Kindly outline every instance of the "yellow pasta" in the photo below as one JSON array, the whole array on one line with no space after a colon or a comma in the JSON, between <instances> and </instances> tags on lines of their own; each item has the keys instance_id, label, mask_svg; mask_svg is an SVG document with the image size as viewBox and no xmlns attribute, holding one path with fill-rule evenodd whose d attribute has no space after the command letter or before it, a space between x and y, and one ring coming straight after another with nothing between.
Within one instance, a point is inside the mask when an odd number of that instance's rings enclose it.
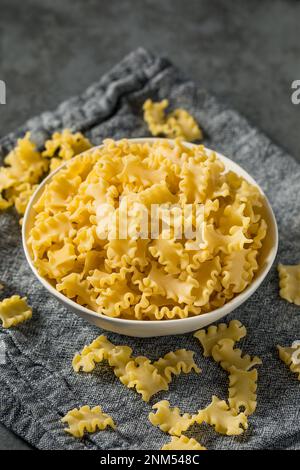
<instances>
[{"instance_id":1,"label":"yellow pasta","mask_svg":"<svg viewBox=\"0 0 300 470\"><path fill-rule=\"evenodd\" d=\"M181 141L158 140L152 143L106 140L102 148L90 150L74 158L62 169L55 174L34 207L36 215L28 240L35 265L41 275L47 279L61 292L74 301L100 314L112 317L143 320L159 320L183 318L209 312L222 305L241 292L251 283L258 267L257 261L267 228L260 214L261 196L258 190L232 172L226 173L223 165L213 152L209 152L202 146L188 147ZM77 139L64 132L47 145L47 154L42 157L43 161L57 151L62 159L68 159L86 143L80 136L78 147L71 151L68 145ZM155 112L160 113L161 106Z\"/></svg>"},{"instance_id":2,"label":"yellow pasta","mask_svg":"<svg viewBox=\"0 0 300 470\"><path fill-rule=\"evenodd\" d=\"M205 357L211 356L213 347L221 340L226 338L231 339L234 343L246 336L246 328L237 320L231 320L228 326L226 323L221 323L216 326L214 325L208 327L207 332L203 329L196 332L194 335L200 342L202 346L204 351L203 353Z\"/></svg>"},{"instance_id":3,"label":"yellow pasta","mask_svg":"<svg viewBox=\"0 0 300 470\"><path fill-rule=\"evenodd\" d=\"M135 358L135 360L129 362L126 366L126 373L128 377L128 388L134 388L135 386L137 392L141 395L144 401L148 402L152 396L159 392L168 390L168 384L166 380L160 375L158 371L148 358L140 356Z\"/></svg>"},{"instance_id":4,"label":"yellow pasta","mask_svg":"<svg viewBox=\"0 0 300 470\"><path fill-rule=\"evenodd\" d=\"M201 445L193 438L189 438L183 435L179 437L174 436L172 437L170 442L164 445L161 449L162 450L190 450L195 451L199 450L203 451L207 450L206 448Z\"/></svg>"},{"instance_id":5,"label":"yellow pasta","mask_svg":"<svg viewBox=\"0 0 300 470\"><path fill-rule=\"evenodd\" d=\"M176 138L181 137L188 141L200 140L203 139L202 131L194 119L186 110L178 108L166 116L165 111L169 104L168 100L165 99L160 102L155 103L149 99L143 104L144 114L144 119L148 126L153 136L162 135L171 138Z\"/></svg>"},{"instance_id":6,"label":"yellow pasta","mask_svg":"<svg viewBox=\"0 0 300 470\"><path fill-rule=\"evenodd\" d=\"M174 352L169 352L163 357L153 363L153 364L161 375L163 376L168 383L170 383L172 379L172 375L178 375L183 372L185 373L189 373L193 370L197 373L201 373L201 369L197 365L194 360L194 352L185 349L181 349Z\"/></svg>"},{"instance_id":7,"label":"yellow pasta","mask_svg":"<svg viewBox=\"0 0 300 470\"><path fill-rule=\"evenodd\" d=\"M242 357L242 351L239 349L234 349L234 340L227 338L221 340L213 347L212 352L212 356L215 361L220 363L221 367L227 371L229 371L230 367L234 366L238 369L249 371L253 366L262 364L261 359L256 356L252 358L247 354Z\"/></svg>"},{"instance_id":8,"label":"yellow pasta","mask_svg":"<svg viewBox=\"0 0 300 470\"><path fill-rule=\"evenodd\" d=\"M89 345L86 345L80 353L76 353L72 361L72 365L75 372L91 372L95 367L97 363L107 360L109 364L113 369L115 374L123 384L129 388L135 388L144 401L149 401L152 396L162 390L168 390L168 386L172 379L172 375L179 375L181 372L188 373L193 370L199 374L200 370L193 359L193 352L183 349L168 353L162 358L152 363L148 358L143 356L133 357L131 348L127 346L116 346L112 343L102 334Z\"/></svg>"},{"instance_id":9,"label":"yellow pasta","mask_svg":"<svg viewBox=\"0 0 300 470\"><path fill-rule=\"evenodd\" d=\"M195 421L200 424L204 422L215 427L216 432L223 434L230 435L239 435L243 433L248 427L247 417L244 412L239 413L239 412L235 410L230 408L225 401L221 400L217 397L213 395L211 404L207 407L199 412L197 416L195 417Z\"/></svg>"},{"instance_id":10,"label":"yellow pasta","mask_svg":"<svg viewBox=\"0 0 300 470\"><path fill-rule=\"evenodd\" d=\"M42 156L46 159L50 159L50 171L55 170L63 161L68 160L77 155L90 148L91 148L91 144L87 138L86 138L79 132L73 134L70 130L66 129L61 132L55 132L50 140L46 141L45 145L45 149L42 153Z\"/></svg>"},{"instance_id":11,"label":"yellow pasta","mask_svg":"<svg viewBox=\"0 0 300 470\"><path fill-rule=\"evenodd\" d=\"M249 415L253 414L256 408L257 404L257 394L256 396L257 383L256 385L258 374L256 369L249 371L238 369L234 366L230 366L228 371L229 373L229 396L228 401L231 409L238 411L242 408L244 411L245 415Z\"/></svg>"},{"instance_id":12,"label":"yellow pasta","mask_svg":"<svg viewBox=\"0 0 300 470\"><path fill-rule=\"evenodd\" d=\"M73 359L72 364L73 368L75 372L79 372L81 370L85 372L91 372L95 367L95 363L101 362L105 359L108 359L108 355L111 350L115 347L103 334L93 341L90 345L86 345L80 353L76 353Z\"/></svg>"},{"instance_id":13,"label":"yellow pasta","mask_svg":"<svg viewBox=\"0 0 300 470\"><path fill-rule=\"evenodd\" d=\"M283 347L279 345L277 347L279 352L279 356L282 361L288 366L293 373L298 374L298 380L300 380L300 363L297 359L299 358L300 353L300 349L299 344L297 345L293 345L290 347Z\"/></svg>"},{"instance_id":14,"label":"yellow pasta","mask_svg":"<svg viewBox=\"0 0 300 470\"><path fill-rule=\"evenodd\" d=\"M28 131L24 137L18 140L16 147L5 157L4 162L6 166L0 167L0 210L4 210L13 205L19 214L23 215L30 199L38 184L50 169L51 171L61 164L63 160L67 160L91 147L89 141L80 133L72 134L69 130L65 130L61 133L55 133L52 138L45 143L46 149L42 154L37 150L36 145L30 139L30 134ZM69 184L65 179L60 186L64 186L66 191Z\"/></svg>"},{"instance_id":15,"label":"yellow pasta","mask_svg":"<svg viewBox=\"0 0 300 470\"><path fill-rule=\"evenodd\" d=\"M196 332L194 336L198 338L203 347L205 356L212 356L229 374L229 386L228 395L229 410L237 415L242 411L241 417L250 415L255 411L257 404L257 394L256 396L258 374L256 369L251 368L262 363L261 360L256 356L252 358L248 355L242 355L242 350L234 348L236 340L238 341L246 335L246 328L236 320L232 320L229 325L223 324L209 327L207 331L203 330ZM219 400L214 397L212 409L219 404ZM225 402L220 407L225 410ZM218 420L216 425L219 426Z\"/></svg>"},{"instance_id":16,"label":"yellow pasta","mask_svg":"<svg viewBox=\"0 0 300 470\"><path fill-rule=\"evenodd\" d=\"M28 306L26 301L26 297L22 298L18 295L13 295L12 297L5 299L0 302L0 320L1 318L3 328L9 328L25 321L32 317L32 309Z\"/></svg>"},{"instance_id":17,"label":"yellow pasta","mask_svg":"<svg viewBox=\"0 0 300 470\"><path fill-rule=\"evenodd\" d=\"M149 415L149 419L152 425L160 427L161 431L171 434L169 435L181 436L182 432L188 430L192 425L194 421L194 417L187 413L181 414L181 413L178 407L170 408L170 403L166 400L162 400L154 405L152 408L157 411L155 413L151 412Z\"/></svg>"},{"instance_id":18,"label":"yellow pasta","mask_svg":"<svg viewBox=\"0 0 300 470\"><path fill-rule=\"evenodd\" d=\"M112 418L108 414L104 414L100 406L96 406L91 408L87 405L85 405L80 408L71 410L61 419L62 423L68 423L68 428L63 429L68 433L77 438L83 437L85 432L92 433L96 432L98 430L104 430L109 426L114 429L116 426Z\"/></svg>"},{"instance_id":19,"label":"yellow pasta","mask_svg":"<svg viewBox=\"0 0 300 470\"><path fill-rule=\"evenodd\" d=\"M287 301L295 304L300 306L300 264L291 266L279 264L278 269L280 281L279 286L280 284L280 296Z\"/></svg>"}]
</instances>

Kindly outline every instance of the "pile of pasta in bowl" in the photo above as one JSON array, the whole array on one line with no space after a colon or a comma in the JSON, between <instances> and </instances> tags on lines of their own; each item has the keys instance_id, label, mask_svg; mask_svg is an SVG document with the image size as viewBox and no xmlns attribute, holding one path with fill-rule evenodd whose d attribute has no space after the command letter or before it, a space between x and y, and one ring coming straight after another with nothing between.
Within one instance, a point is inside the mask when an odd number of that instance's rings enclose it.
<instances>
[{"instance_id":1,"label":"pile of pasta in bowl","mask_svg":"<svg viewBox=\"0 0 300 470\"><path fill-rule=\"evenodd\" d=\"M215 310L243 291L252 281L259 266L259 256L268 228L262 214L262 196L259 189L232 171L226 171L222 162L215 153L200 145L186 144L180 140L158 139L141 143L124 139L120 141L105 140L103 146L89 150L73 158L52 176L34 207L35 217L27 242L34 264L40 275L67 297L97 313L112 317L139 320L163 320L190 317Z\"/></svg>"}]
</instances>

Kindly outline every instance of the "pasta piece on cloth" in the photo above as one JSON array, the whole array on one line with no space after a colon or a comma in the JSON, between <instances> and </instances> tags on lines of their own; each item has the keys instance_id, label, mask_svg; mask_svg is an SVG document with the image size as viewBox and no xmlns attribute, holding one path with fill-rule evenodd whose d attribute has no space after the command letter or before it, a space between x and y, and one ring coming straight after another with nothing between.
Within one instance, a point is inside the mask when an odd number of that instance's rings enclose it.
<instances>
[{"instance_id":1,"label":"pasta piece on cloth","mask_svg":"<svg viewBox=\"0 0 300 470\"><path fill-rule=\"evenodd\" d=\"M178 407L170 408L170 403L166 400L162 400L154 405L152 408L157 411L155 413L151 412L149 415L149 419L152 424L159 427L162 431L171 435L180 436L185 431L189 429L194 422L194 417L187 413L182 414Z\"/></svg>"},{"instance_id":2,"label":"pasta piece on cloth","mask_svg":"<svg viewBox=\"0 0 300 470\"><path fill-rule=\"evenodd\" d=\"M13 295L12 297L4 299L0 303L0 320L1 318L3 328L9 328L25 321L32 317L32 309L28 306L26 301L26 297L22 298L18 295Z\"/></svg>"},{"instance_id":3,"label":"pasta piece on cloth","mask_svg":"<svg viewBox=\"0 0 300 470\"><path fill-rule=\"evenodd\" d=\"M279 352L279 356L282 361L288 366L293 373L298 374L298 380L300 380L300 364L298 360L300 353L300 349L299 345L295 345L291 347L283 347L279 345L277 347Z\"/></svg>"},{"instance_id":4,"label":"pasta piece on cloth","mask_svg":"<svg viewBox=\"0 0 300 470\"><path fill-rule=\"evenodd\" d=\"M300 305L300 264L296 265L285 265L279 264L278 268L280 283L279 281L280 289L280 296L284 299L291 303L298 305Z\"/></svg>"},{"instance_id":5,"label":"pasta piece on cloth","mask_svg":"<svg viewBox=\"0 0 300 470\"><path fill-rule=\"evenodd\" d=\"M213 426L218 433L229 435L239 435L243 433L248 427L248 423L246 414L242 412L240 413L235 410L230 408L225 400L220 400L217 396L213 396L211 404L204 409L199 411L199 412L195 418L195 420L199 425L203 422Z\"/></svg>"},{"instance_id":6,"label":"pasta piece on cloth","mask_svg":"<svg viewBox=\"0 0 300 470\"><path fill-rule=\"evenodd\" d=\"M88 405L84 405L79 409L74 409L70 411L61 419L62 423L67 423L69 427L64 429L66 432L77 438L83 437L85 432L92 433L96 432L98 430L104 430L109 426L114 429L116 426L112 418L108 415L103 412L100 406L96 406L91 409Z\"/></svg>"},{"instance_id":7,"label":"pasta piece on cloth","mask_svg":"<svg viewBox=\"0 0 300 470\"><path fill-rule=\"evenodd\" d=\"M230 339L235 342L239 341L241 339L246 336L246 328L237 320L231 320L229 324L221 323L216 326L212 325L208 327L207 332L203 329L196 332L194 335L200 342L202 346L204 351L203 353L205 357L211 356L213 347L222 339L226 338Z\"/></svg>"},{"instance_id":8,"label":"pasta piece on cloth","mask_svg":"<svg viewBox=\"0 0 300 470\"><path fill-rule=\"evenodd\" d=\"M204 447L198 442L193 438L189 438L183 435L179 437L174 436L172 437L170 442L166 444L165 443L161 449L162 450L194 450L192 451L201 450L208 450Z\"/></svg>"},{"instance_id":9,"label":"pasta piece on cloth","mask_svg":"<svg viewBox=\"0 0 300 470\"><path fill-rule=\"evenodd\" d=\"M150 99L145 101L143 106L144 112L144 119L148 126L150 131L153 136L164 135L169 138L174 138L181 137L188 141L201 140L203 139L203 134L201 129L193 117L185 110L179 108L168 114L164 113L169 104L168 100L165 99L160 102L154 102Z\"/></svg>"},{"instance_id":10,"label":"pasta piece on cloth","mask_svg":"<svg viewBox=\"0 0 300 470\"><path fill-rule=\"evenodd\" d=\"M261 359L256 356L252 358L247 354L242 357L242 352L240 349L234 348L234 341L228 338L224 338L215 345L212 350L212 355L215 361L220 363L221 367L227 371L229 371L230 367L234 366L238 369L244 370L246 371L250 370L253 366L258 365L262 363Z\"/></svg>"},{"instance_id":11,"label":"pasta piece on cloth","mask_svg":"<svg viewBox=\"0 0 300 470\"><path fill-rule=\"evenodd\" d=\"M127 346L115 346L102 334L90 344L84 347L81 353L76 353L72 361L72 365L75 372L91 372L95 367L97 363L107 360L109 364L113 369L115 374L120 380L125 385L129 388L135 388L138 393L141 394L144 401L149 401L151 397L160 391L164 391L168 390L168 386L172 379L172 375L178 375L183 372L188 373L193 370L197 373L202 372L193 360L194 352L183 349L168 353L163 357L152 363L148 358L143 356L133 357L131 348Z\"/></svg>"},{"instance_id":12,"label":"pasta piece on cloth","mask_svg":"<svg viewBox=\"0 0 300 470\"><path fill-rule=\"evenodd\" d=\"M234 366L230 366L228 370L229 374L229 394L228 401L231 409L238 411L242 408L246 416L248 416L254 413L257 405L257 393L256 395L258 373L256 369L249 371L238 369Z\"/></svg>"},{"instance_id":13,"label":"pasta piece on cloth","mask_svg":"<svg viewBox=\"0 0 300 470\"><path fill-rule=\"evenodd\" d=\"M161 375L163 376L168 383L170 383L172 379L172 375L178 375L183 372L187 374L193 370L197 373L201 373L201 370L196 364L193 357L195 352L182 349L172 352L166 354L166 355L153 363L153 364Z\"/></svg>"}]
</instances>

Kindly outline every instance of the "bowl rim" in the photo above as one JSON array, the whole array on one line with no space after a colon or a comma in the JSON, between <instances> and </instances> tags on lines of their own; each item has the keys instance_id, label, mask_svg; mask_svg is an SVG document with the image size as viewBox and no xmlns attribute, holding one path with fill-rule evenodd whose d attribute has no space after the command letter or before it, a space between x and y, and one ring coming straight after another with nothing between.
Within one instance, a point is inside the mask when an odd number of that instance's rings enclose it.
<instances>
[{"instance_id":1,"label":"bowl rim","mask_svg":"<svg viewBox=\"0 0 300 470\"><path fill-rule=\"evenodd\" d=\"M222 317L221 312L224 311L224 316L232 311L246 301L257 289L266 277L274 262L278 249L278 228L276 219L270 203L265 193L260 186L249 173L238 164L229 158L215 150L205 147L206 151L215 153L222 162L234 167L238 170L237 174L243 177L258 188L264 198L265 205L269 213L273 225L274 235L274 244L270 250L270 253L263 269L259 274L243 291L239 293L232 299L223 305L209 312L184 318L155 320L147 320L125 319L117 317L112 317L99 313L93 311L86 307L82 306L55 289L46 279L39 274L34 264L27 245L26 234L26 230L27 224L31 210L37 196L49 182L55 174L68 165L72 159L65 162L47 176L38 186L32 195L26 208L23 219L22 228L22 243L26 259L33 273L40 282L52 295L72 309L77 310L96 319L100 319L124 326L128 325L135 326L148 325L148 327L162 323L167 324L171 326L180 322L185 325L195 322L196 318L200 317L204 320L209 317L212 313ZM147 137L131 138L125 139L131 142L142 143L160 141L167 141L174 144L174 139ZM104 144L100 144L76 156L77 157L98 148L102 148ZM198 146L199 144L183 141L183 144L188 147ZM117 138L116 142L123 140Z\"/></svg>"}]
</instances>

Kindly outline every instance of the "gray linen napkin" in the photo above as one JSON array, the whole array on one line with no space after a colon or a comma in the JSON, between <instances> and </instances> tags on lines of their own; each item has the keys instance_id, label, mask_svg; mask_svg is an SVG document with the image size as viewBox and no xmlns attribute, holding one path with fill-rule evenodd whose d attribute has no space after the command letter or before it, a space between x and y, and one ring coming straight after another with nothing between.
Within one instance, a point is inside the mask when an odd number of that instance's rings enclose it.
<instances>
[{"instance_id":1,"label":"gray linen napkin","mask_svg":"<svg viewBox=\"0 0 300 470\"><path fill-rule=\"evenodd\" d=\"M27 264L22 250L20 229L16 215L13 211L0 214L0 278L6 285L2 298L17 293L28 296L34 312L32 320L9 330L0 329L1 362L0 367L0 421L35 447L42 449L158 449L170 438L148 422L148 414L153 404L160 399L166 399L186 412L194 412L209 403L212 393L226 399L228 377L212 360L203 358L199 342L191 335L146 339L127 338L108 333L108 337L117 344L129 344L137 355L145 355L153 359L177 348L188 348L196 351L196 361L203 370L202 374L183 374L173 380L169 390L154 397L149 404L145 404L137 393L124 387L108 366L98 365L92 374L76 374L72 371L71 362L74 352L103 332L70 312L49 295L32 274ZM182 107L190 111L204 128L206 136L205 144L227 155L245 168L266 191L277 217L280 233L279 260L285 263L299 262L300 244L300 206L299 193L300 167L293 159L233 110L225 107L200 87L187 79L167 61L154 57L142 48L132 53L80 96L66 101L55 110L29 120L24 127L0 140L0 156L4 156L26 130L31 130L34 138L40 143L54 131L67 127L85 132L94 144L99 144L104 137L136 137L149 135L142 118L142 104L147 97L155 99L169 98L172 105ZM275 265L264 283L252 297L225 320L236 318L245 323L249 335L239 343L244 352L259 355L264 362L259 371L257 412L249 418L250 428L240 437L221 436L208 427L194 428L192 435L209 449L300 449L300 428L299 409L300 385L296 378L278 358L276 344L289 345L294 339L299 339L300 308L281 300L278 294L278 278ZM84 404L102 405L104 411L112 415L118 426L116 431L104 430L78 441L65 433L59 419L69 410Z\"/></svg>"}]
</instances>

